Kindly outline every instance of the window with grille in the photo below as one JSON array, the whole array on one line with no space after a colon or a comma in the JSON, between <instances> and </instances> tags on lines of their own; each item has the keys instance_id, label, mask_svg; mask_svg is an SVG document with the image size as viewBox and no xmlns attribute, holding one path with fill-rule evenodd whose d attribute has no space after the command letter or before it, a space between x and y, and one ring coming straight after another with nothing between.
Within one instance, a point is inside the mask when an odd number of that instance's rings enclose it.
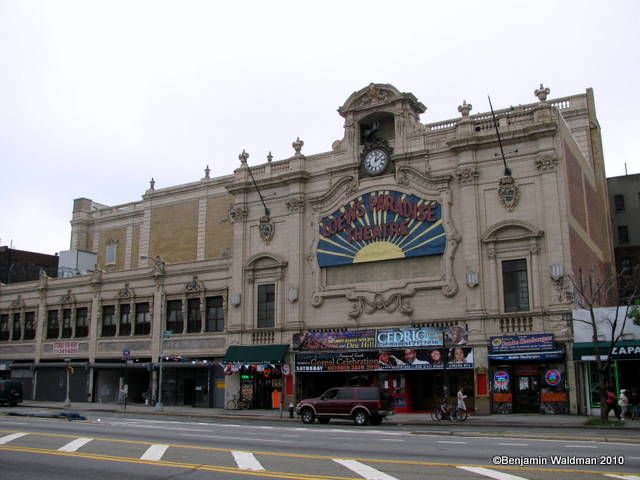
<instances>
[{"instance_id":1,"label":"window with grille","mask_svg":"<svg viewBox=\"0 0 640 480\"><path fill-rule=\"evenodd\" d=\"M258 300L257 323L257 328L273 328L275 325L275 284L258 285Z\"/></svg>"},{"instance_id":2,"label":"window with grille","mask_svg":"<svg viewBox=\"0 0 640 480\"><path fill-rule=\"evenodd\" d=\"M76 309L76 317L75 321L76 325L75 333L75 337L83 338L88 336L88 309L85 307L81 307Z\"/></svg>"},{"instance_id":3,"label":"window with grille","mask_svg":"<svg viewBox=\"0 0 640 480\"><path fill-rule=\"evenodd\" d=\"M58 338L59 334L59 317L58 310L49 310L47 317L47 339L53 339Z\"/></svg>"},{"instance_id":4,"label":"window with grille","mask_svg":"<svg viewBox=\"0 0 640 480\"><path fill-rule=\"evenodd\" d=\"M34 340L36 332L35 317L35 312L25 312L24 338L26 340Z\"/></svg>"},{"instance_id":5,"label":"window with grille","mask_svg":"<svg viewBox=\"0 0 640 480\"><path fill-rule=\"evenodd\" d=\"M115 336L116 330L115 311L115 307L112 305L108 306L104 306L102 309L102 336L104 337Z\"/></svg>"},{"instance_id":6,"label":"window with grille","mask_svg":"<svg viewBox=\"0 0 640 480\"><path fill-rule=\"evenodd\" d=\"M148 335L150 332L150 320L149 303L136 303L136 314L135 335Z\"/></svg>"},{"instance_id":7,"label":"window with grille","mask_svg":"<svg viewBox=\"0 0 640 480\"><path fill-rule=\"evenodd\" d=\"M117 244L115 243L111 243L106 246L105 264L107 265L111 265L116 263L117 248Z\"/></svg>"},{"instance_id":8,"label":"window with grille","mask_svg":"<svg viewBox=\"0 0 640 480\"><path fill-rule=\"evenodd\" d=\"M9 315L7 314L3 314L1 315L0 316L0 340L4 341L9 340L10 336L9 319Z\"/></svg>"},{"instance_id":9,"label":"window with grille","mask_svg":"<svg viewBox=\"0 0 640 480\"><path fill-rule=\"evenodd\" d=\"M176 334L179 334L183 332L182 300L171 300L167 302L167 316L166 329Z\"/></svg>"},{"instance_id":10,"label":"window with grille","mask_svg":"<svg viewBox=\"0 0 640 480\"><path fill-rule=\"evenodd\" d=\"M224 319L223 296L215 296L206 298L206 331L211 332L224 330Z\"/></svg>"},{"instance_id":11,"label":"window with grille","mask_svg":"<svg viewBox=\"0 0 640 480\"><path fill-rule=\"evenodd\" d=\"M527 263L525 259L520 259L516 260L502 261L503 292L504 294L504 304L505 312L513 312L526 311L530 310L529 303L528 278L527 271Z\"/></svg>"},{"instance_id":12,"label":"window with grille","mask_svg":"<svg viewBox=\"0 0 640 480\"><path fill-rule=\"evenodd\" d=\"M71 309L63 309L62 327L62 331L61 338L71 338L72 334Z\"/></svg>"},{"instance_id":13,"label":"window with grille","mask_svg":"<svg viewBox=\"0 0 640 480\"><path fill-rule=\"evenodd\" d=\"M187 313L188 313L187 330L188 334L189 333L201 332L201 327L200 300L199 298L193 298L188 300Z\"/></svg>"},{"instance_id":14,"label":"window with grille","mask_svg":"<svg viewBox=\"0 0 640 480\"><path fill-rule=\"evenodd\" d=\"M615 212L624 212L625 210L625 200L624 195L619 194L621 195L614 195L614 204Z\"/></svg>"},{"instance_id":15,"label":"window with grille","mask_svg":"<svg viewBox=\"0 0 640 480\"><path fill-rule=\"evenodd\" d=\"M14 340L20 340L21 338L21 322L20 324L21 317L20 313L14 313L13 318L13 324L12 329L13 327L12 338Z\"/></svg>"},{"instance_id":16,"label":"window with grille","mask_svg":"<svg viewBox=\"0 0 640 480\"><path fill-rule=\"evenodd\" d=\"M119 330L119 335L130 335L131 331L130 304L121 304L120 307Z\"/></svg>"},{"instance_id":17,"label":"window with grille","mask_svg":"<svg viewBox=\"0 0 640 480\"><path fill-rule=\"evenodd\" d=\"M620 225L622 226L618 226L618 241L620 244L624 244L629 243L629 238L628 227L624 225Z\"/></svg>"}]
</instances>

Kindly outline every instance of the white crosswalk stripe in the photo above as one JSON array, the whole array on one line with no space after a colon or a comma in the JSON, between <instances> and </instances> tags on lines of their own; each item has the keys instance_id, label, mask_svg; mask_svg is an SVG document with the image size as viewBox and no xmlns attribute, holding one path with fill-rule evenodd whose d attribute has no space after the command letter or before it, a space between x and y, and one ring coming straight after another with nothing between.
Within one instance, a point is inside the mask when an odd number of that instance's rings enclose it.
<instances>
[{"instance_id":1,"label":"white crosswalk stripe","mask_svg":"<svg viewBox=\"0 0 640 480\"><path fill-rule=\"evenodd\" d=\"M162 459L162 457L168 448L168 445L159 444L155 444L150 446L146 451L140 458L142 460L158 461Z\"/></svg>"},{"instance_id":2,"label":"white crosswalk stripe","mask_svg":"<svg viewBox=\"0 0 640 480\"><path fill-rule=\"evenodd\" d=\"M231 451L232 454L237 465L239 469L245 470L258 471L263 471L265 470L259 462L252 453L248 452L240 451Z\"/></svg>"},{"instance_id":3,"label":"white crosswalk stripe","mask_svg":"<svg viewBox=\"0 0 640 480\"><path fill-rule=\"evenodd\" d=\"M354 460L334 459L332 460L344 466L350 470L368 480L397 480L396 478L386 474L369 466Z\"/></svg>"},{"instance_id":4,"label":"white crosswalk stripe","mask_svg":"<svg viewBox=\"0 0 640 480\"><path fill-rule=\"evenodd\" d=\"M70 442L62 447L58 449L58 451L69 452L74 452L86 444L92 441L94 439L85 437L80 437Z\"/></svg>"},{"instance_id":5,"label":"white crosswalk stripe","mask_svg":"<svg viewBox=\"0 0 640 480\"><path fill-rule=\"evenodd\" d=\"M640 480L640 476L632 475L620 475L610 474L606 474L604 475L608 477L615 478L625 480Z\"/></svg>"},{"instance_id":6,"label":"white crosswalk stripe","mask_svg":"<svg viewBox=\"0 0 640 480\"><path fill-rule=\"evenodd\" d=\"M28 434L26 433L15 433L0 437L0 445L8 443L16 439L24 436Z\"/></svg>"},{"instance_id":7,"label":"white crosswalk stripe","mask_svg":"<svg viewBox=\"0 0 640 480\"><path fill-rule=\"evenodd\" d=\"M518 476L513 475L506 473L485 468L480 467L476 467L458 466L457 468L498 480L527 480L526 478Z\"/></svg>"}]
</instances>

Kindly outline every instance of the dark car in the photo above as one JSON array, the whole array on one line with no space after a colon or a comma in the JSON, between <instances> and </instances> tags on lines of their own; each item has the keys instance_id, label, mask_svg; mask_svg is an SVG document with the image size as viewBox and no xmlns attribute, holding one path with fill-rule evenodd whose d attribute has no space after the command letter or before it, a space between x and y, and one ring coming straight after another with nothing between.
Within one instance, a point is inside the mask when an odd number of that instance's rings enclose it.
<instances>
[{"instance_id":1,"label":"dark car","mask_svg":"<svg viewBox=\"0 0 640 480\"><path fill-rule=\"evenodd\" d=\"M368 424L379 425L386 416L393 414L393 402L390 396L382 389L375 387L341 387L330 389L319 397L302 400L296 407L296 411L304 423L311 424L317 418L320 423L328 423L331 418L351 418L356 425L362 426Z\"/></svg>"},{"instance_id":2,"label":"dark car","mask_svg":"<svg viewBox=\"0 0 640 480\"><path fill-rule=\"evenodd\" d=\"M23 400L23 395L22 384L20 381L12 380L0 380L0 405L4 404L8 404L11 406L15 406Z\"/></svg>"}]
</instances>

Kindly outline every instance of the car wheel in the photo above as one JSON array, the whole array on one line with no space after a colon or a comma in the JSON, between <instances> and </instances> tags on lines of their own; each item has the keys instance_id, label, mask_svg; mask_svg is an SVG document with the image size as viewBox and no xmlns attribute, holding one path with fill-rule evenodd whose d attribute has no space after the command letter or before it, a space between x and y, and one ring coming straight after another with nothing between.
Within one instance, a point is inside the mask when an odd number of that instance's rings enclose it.
<instances>
[{"instance_id":1,"label":"car wheel","mask_svg":"<svg viewBox=\"0 0 640 480\"><path fill-rule=\"evenodd\" d=\"M375 425L376 426L381 424L384 418L378 415L375 415L371 417L370 421L371 425Z\"/></svg>"},{"instance_id":2,"label":"car wheel","mask_svg":"<svg viewBox=\"0 0 640 480\"><path fill-rule=\"evenodd\" d=\"M318 419L319 423L324 424L328 424L330 420L330 418L324 417L319 417Z\"/></svg>"},{"instance_id":3,"label":"car wheel","mask_svg":"<svg viewBox=\"0 0 640 480\"><path fill-rule=\"evenodd\" d=\"M311 408L306 408L301 412L301 416L302 422L306 424L310 424L314 422L315 418L315 415Z\"/></svg>"},{"instance_id":4,"label":"car wheel","mask_svg":"<svg viewBox=\"0 0 640 480\"><path fill-rule=\"evenodd\" d=\"M353 420L356 425L360 426L364 426L368 424L369 422L369 417L365 410L357 410L353 415Z\"/></svg>"}]
</instances>

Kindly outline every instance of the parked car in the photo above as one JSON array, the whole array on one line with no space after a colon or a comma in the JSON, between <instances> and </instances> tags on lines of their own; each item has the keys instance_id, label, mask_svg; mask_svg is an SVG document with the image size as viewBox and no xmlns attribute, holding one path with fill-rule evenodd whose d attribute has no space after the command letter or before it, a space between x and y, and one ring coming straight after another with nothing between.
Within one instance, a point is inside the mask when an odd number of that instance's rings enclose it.
<instances>
[{"instance_id":1,"label":"parked car","mask_svg":"<svg viewBox=\"0 0 640 480\"><path fill-rule=\"evenodd\" d=\"M15 406L23 400L23 393L22 384L20 381L12 380L0 380L0 405L7 404L11 406Z\"/></svg>"},{"instance_id":2,"label":"parked car","mask_svg":"<svg viewBox=\"0 0 640 480\"><path fill-rule=\"evenodd\" d=\"M319 397L306 399L299 402L296 408L296 412L301 418L303 423L310 424L317 418L319 422L325 424L329 422L331 418L351 418L356 425L363 426L368 424L379 425L385 417L393 414L393 400L387 392L377 387L341 387L330 389Z\"/></svg>"}]
</instances>

